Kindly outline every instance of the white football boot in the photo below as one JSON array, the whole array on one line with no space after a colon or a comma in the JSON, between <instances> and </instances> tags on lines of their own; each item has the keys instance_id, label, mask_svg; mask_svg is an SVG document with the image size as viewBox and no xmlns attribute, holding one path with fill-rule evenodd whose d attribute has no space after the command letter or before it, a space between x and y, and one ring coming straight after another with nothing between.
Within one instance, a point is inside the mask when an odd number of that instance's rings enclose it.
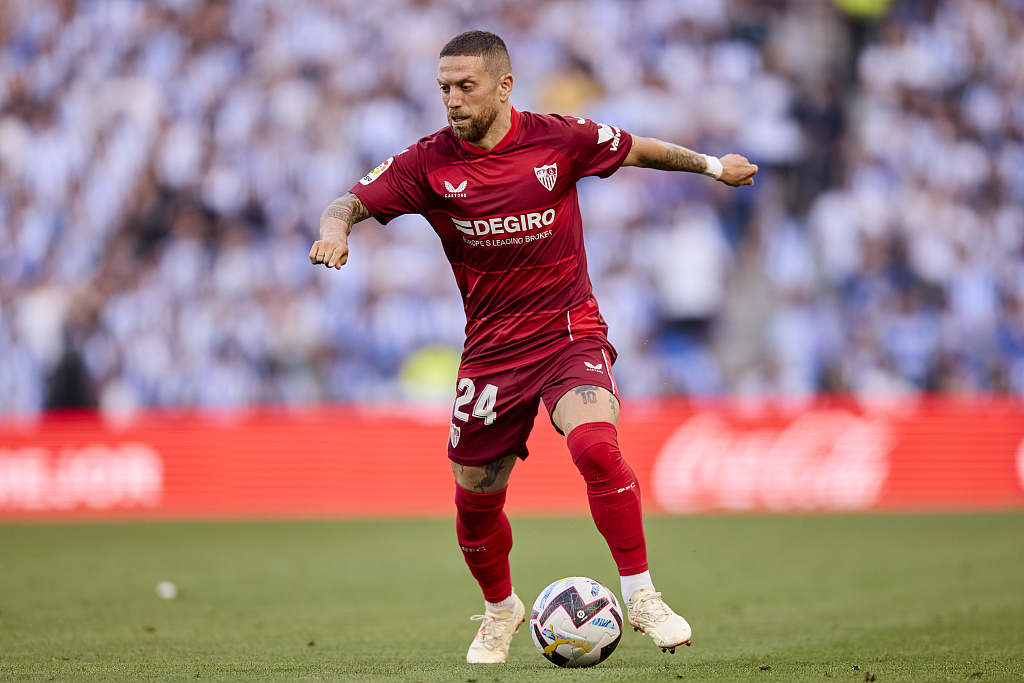
<instances>
[{"instance_id":1,"label":"white football boot","mask_svg":"<svg viewBox=\"0 0 1024 683\"><path fill-rule=\"evenodd\" d=\"M674 613L664 602L660 592L656 592L651 588L644 588L634 591L627 605L628 620L635 630L651 637L657 646L674 654L676 647L684 644L690 646L691 628L683 617Z\"/></svg>"},{"instance_id":2,"label":"white football boot","mask_svg":"<svg viewBox=\"0 0 1024 683\"><path fill-rule=\"evenodd\" d=\"M472 616L472 620L484 621L467 653L467 663L502 663L506 661L512 637L518 630L520 626L525 620L526 608L519 598L515 595L515 607L511 609L495 610L485 608L485 614Z\"/></svg>"}]
</instances>

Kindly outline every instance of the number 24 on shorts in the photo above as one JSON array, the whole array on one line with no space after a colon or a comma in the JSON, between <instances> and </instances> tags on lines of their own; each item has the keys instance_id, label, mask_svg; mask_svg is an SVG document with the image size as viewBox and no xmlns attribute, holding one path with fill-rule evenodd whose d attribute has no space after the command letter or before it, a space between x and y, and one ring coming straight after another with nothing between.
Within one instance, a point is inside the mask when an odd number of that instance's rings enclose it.
<instances>
[{"instance_id":1,"label":"number 24 on shorts","mask_svg":"<svg viewBox=\"0 0 1024 683\"><path fill-rule=\"evenodd\" d=\"M492 384L487 384L478 397L472 411L472 416L484 419L485 425L491 425L497 417L496 407L498 388ZM476 393L476 388L473 380L466 378L461 378L458 384L458 391L460 395L455 399L453 416L467 423L470 416L460 409L473 400Z\"/></svg>"}]
</instances>

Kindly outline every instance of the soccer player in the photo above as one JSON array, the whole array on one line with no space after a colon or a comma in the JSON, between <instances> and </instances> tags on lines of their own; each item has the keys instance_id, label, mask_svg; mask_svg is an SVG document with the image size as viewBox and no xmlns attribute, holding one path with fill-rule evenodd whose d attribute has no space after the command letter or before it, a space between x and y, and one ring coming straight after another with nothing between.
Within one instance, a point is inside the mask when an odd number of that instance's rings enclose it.
<instances>
[{"instance_id":1,"label":"soccer player","mask_svg":"<svg viewBox=\"0 0 1024 683\"><path fill-rule=\"evenodd\" d=\"M574 116L544 115L517 111L510 102L513 80L510 57L502 38L484 31L469 31L455 37L441 50L437 80L450 125L386 160L323 211L319 238L309 252L311 263L339 269L348 261L348 236L353 225L372 216L383 224L404 213L423 214L440 238L463 297L467 324L447 447L456 484L457 535L464 557L486 600L482 623L466 657L469 662L505 662L512 637L525 618L525 607L513 590L508 559L512 543L511 527L503 509L509 477L517 460L528 457L526 442L542 399L586 483L591 513L617 564L629 622L665 651L690 642L691 630L684 618L672 612L655 589L648 567L638 484L617 443L618 393L611 367L617 353L606 337L607 327L597 307L587 269L576 182L586 176L608 177L623 165L701 173L732 186L750 185L758 168L734 153L719 159Z\"/></svg>"}]
</instances>

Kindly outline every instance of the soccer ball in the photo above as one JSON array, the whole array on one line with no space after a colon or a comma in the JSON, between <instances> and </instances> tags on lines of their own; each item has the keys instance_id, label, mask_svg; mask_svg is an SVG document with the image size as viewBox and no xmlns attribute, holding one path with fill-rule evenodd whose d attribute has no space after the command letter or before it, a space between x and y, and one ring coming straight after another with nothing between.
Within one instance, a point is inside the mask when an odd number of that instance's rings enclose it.
<instances>
[{"instance_id":1,"label":"soccer ball","mask_svg":"<svg viewBox=\"0 0 1024 683\"><path fill-rule=\"evenodd\" d=\"M622 612L612 592L596 581L583 577L569 577L550 584L538 597L531 612L530 629L535 644L543 656L556 665L564 667L586 667L595 665L606 659L617 648L622 632Z\"/></svg>"}]
</instances>

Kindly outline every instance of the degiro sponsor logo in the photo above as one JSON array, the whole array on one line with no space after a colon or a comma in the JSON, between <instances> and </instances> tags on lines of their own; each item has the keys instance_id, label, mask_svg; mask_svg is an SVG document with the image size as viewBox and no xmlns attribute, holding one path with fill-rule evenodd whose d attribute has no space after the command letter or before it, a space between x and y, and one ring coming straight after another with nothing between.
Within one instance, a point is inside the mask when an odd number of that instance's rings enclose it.
<instances>
[{"instance_id":1,"label":"degiro sponsor logo","mask_svg":"<svg viewBox=\"0 0 1024 683\"><path fill-rule=\"evenodd\" d=\"M491 218L486 220L463 220L452 218L452 222L459 231L467 235L482 236L490 234L494 235L524 231L534 230L551 225L554 221L555 215L555 209L548 209L543 212L539 212Z\"/></svg>"},{"instance_id":2,"label":"degiro sponsor logo","mask_svg":"<svg viewBox=\"0 0 1024 683\"><path fill-rule=\"evenodd\" d=\"M718 510L748 511L855 510L870 508L877 500L889 473L889 454L896 440L885 418L864 418L839 410L807 412L782 428L752 428L731 424L716 413L699 414L680 426L664 445L657 457L651 479L654 496L663 509L678 513Z\"/></svg>"},{"instance_id":3,"label":"degiro sponsor logo","mask_svg":"<svg viewBox=\"0 0 1024 683\"><path fill-rule=\"evenodd\" d=\"M97 510L153 507L159 504L163 487L163 463L158 453L146 444L126 443L115 447L98 444L65 448L56 454L45 448L0 449L0 510L68 510L81 507Z\"/></svg>"}]
</instances>

